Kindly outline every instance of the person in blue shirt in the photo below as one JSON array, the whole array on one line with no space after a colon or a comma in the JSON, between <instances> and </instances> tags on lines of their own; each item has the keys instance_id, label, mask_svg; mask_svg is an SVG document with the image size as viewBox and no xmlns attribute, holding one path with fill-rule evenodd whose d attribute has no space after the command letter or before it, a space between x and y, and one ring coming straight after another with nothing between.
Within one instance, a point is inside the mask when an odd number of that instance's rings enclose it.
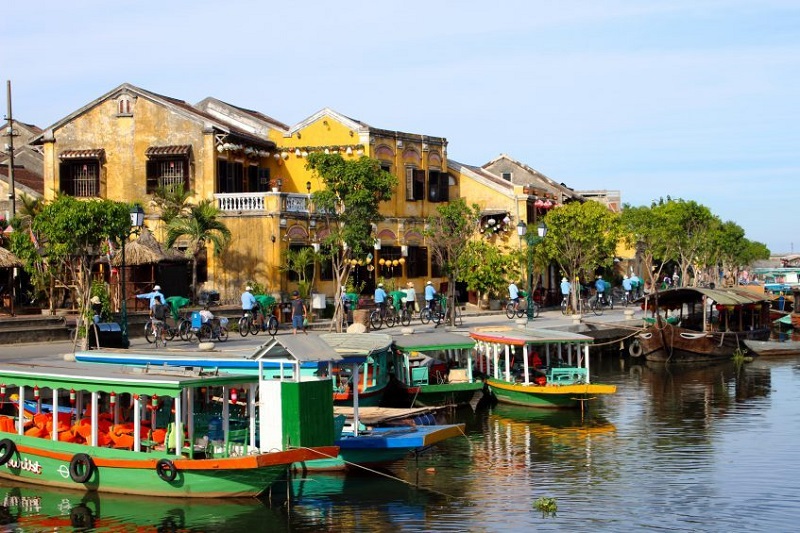
<instances>
[{"instance_id":1,"label":"person in blue shirt","mask_svg":"<svg viewBox=\"0 0 800 533\"><path fill-rule=\"evenodd\" d=\"M509 296L510 301L513 301L515 310L518 309L519 299L519 290L516 284L512 281L508 286Z\"/></svg>"},{"instance_id":2,"label":"person in blue shirt","mask_svg":"<svg viewBox=\"0 0 800 533\"><path fill-rule=\"evenodd\" d=\"M425 297L426 307L432 311L434 310L435 298L436 298L437 292L433 286L432 281L427 281L425 289Z\"/></svg>"},{"instance_id":3,"label":"person in blue shirt","mask_svg":"<svg viewBox=\"0 0 800 533\"><path fill-rule=\"evenodd\" d=\"M256 299L252 293L252 287L248 285L245 289L241 296L242 316L244 316L248 313L251 313L252 320L258 323L260 328L264 331L265 325L260 315Z\"/></svg>"},{"instance_id":4,"label":"person in blue shirt","mask_svg":"<svg viewBox=\"0 0 800 533\"><path fill-rule=\"evenodd\" d=\"M566 277L562 277L560 285L560 289L563 297L569 297L572 288L571 284Z\"/></svg>"},{"instance_id":5,"label":"person in blue shirt","mask_svg":"<svg viewBox=\"0 0 800 533\"><path fill-rule=\"evenodd\" d=\"M166 305L166 300L164 296L161 292L161 288L159 285L155 285L152 292L136 295L136 299L149 299L149 308L152 313L157 303L159 303L162 305Z\"/></svg>"},{"instance_id":6,"label":"person in blue shirt","mask_svg":"<svg viewBox=\"0 0 800 533\"><path fill-rule=\"evenodd\" d=\"M600 275L597 275L595 285L596 292L596 296L598 303L603 304L605 303L605 282Z\"/></svg>"},{"instance_id":7,"label":"person in blue shirt","mask_svg":"<svg viewBox=\"0 0 800 533\"><path fill-rule=\"evenodd\" d=\"M383 287L383 283L379 283L375 291L374 296L374 301L376 305L379 309L381 318L385 317L385 310L386 306L387 294Z\"/></svg>"},{"instance_id":8,"label":"person in blue shirt","mask_svg":"<svg viewBox=\"0 0 800 533\"><path fill-rule=\"evenodd\" d=\"M632 283L628 276L624 274L623 278L622 283L623 290L625 291L625 297L627 301L631 301L632 299L631 293L632 289Z\"/></svg>"},{"instance_id":9,"label":"person in blue shirt","mask_svg":"<svg viewBox=\"0 0 800 533\"><path fill-rule=\"evenodd\" d=\"M634 298L637 298L641 296L641 292L642 283L639 277L635 273L631 275L630 280Z\"/></svg>"}]
</instances>

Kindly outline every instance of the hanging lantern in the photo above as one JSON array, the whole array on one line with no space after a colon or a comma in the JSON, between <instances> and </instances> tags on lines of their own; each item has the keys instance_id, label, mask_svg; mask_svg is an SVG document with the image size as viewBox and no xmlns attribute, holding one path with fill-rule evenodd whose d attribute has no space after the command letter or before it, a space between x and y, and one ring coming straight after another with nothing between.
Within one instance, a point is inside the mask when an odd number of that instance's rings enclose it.
<instances>
[{"instance_id":1,"label":"hanging lantern","mask_svg":"<svg viewBox=\"0 0 800 533\"><path fill-rule=\"evenodd\" d=\"M35 385L33 389L34 399L38 401L40 398L40 391L38 385Z\"/></svg>"},{"instance_id":2,"label":"hanging lantern","mask_svg":"<svg viewBox=\"0 0 800 533\"><path fill-rule=\"evenodd\" d=\"M406 259L401 257L398 261L401 265L406 263Z\"/></svg>"},{"instance_id":3,"label":"hanging lantern","mask_svg":"<svg viewBox=\"0 0 800 533\"><path fill-rule=\"evenodd\" d=\"M116 393L112 391L110 394L109 399L112 410L115 405L117 400L117 398Z\"/></svg>"},{"instance_id":4,"label":"hanging lantern","mask_svg":"<svg viewBox=\"0 0 800 533\"><path fill-rule=\"evenodd\" d=\"M367 270L371 272L374 271L374 266L371 264L370 263L367 267Z\"/></svg>"},{"instance_id":5,"label":"hanging lantern","mask_svg":"<svg viewBox=\"0 0 800 533\"><path fill-rule=\"evenodd\" d=\"M69 397L70 404L74 406L74 405L76 401L76 392L73 387L73 389L70 390Z\"/></svg>"},{"instance_id":6,"label":"hanging lantern","mask_svg":"<svg viewBox=\"0 0 800 533\"><path fill-rule=\"evenodd\" d=\"M552 208L554 204L549 200L546 200L544 203L543 207L546 209L548 209Z\"/></svg>"},{"instance_id":7,"label":"hanging lantern","mask_svg":"<svg viewBox=\"0 0 800 533\"><path fill-rule=\"evenodd\" d=\"M232 388L231 390L230 397L232 402L236 403L238 400L238 392L236 388Z\"/></svg>"},{"instance_id":8,"label":"hanging lantern","mask_svg":"<svg viewBox=\"0 0 800 533\"><path fill-rule=\"evenodd\" d=\"M0 384L0 398L4 398L6 394L6 385L4 382L1 386Z\"/></svg>"},{"instance_id":9,"label":"hanging lantern","mask_svg":"<svg viewBox=\"0 0 800 533\"><path fill-rule=\"evenodd\" d=\"M489 218L486 225L493 226L497 223L496 222L494 218Z\"/></svg>"},{"instance_id":10,"label":"hanging lantern","mask_svg":"<svg viewBox=\"0 0 800 533\"><path fill-rule=\"evenodd\" d=\"M380 260L379 258L379 265L383 266L384 264L385 266L385 259L381 258Z\"/></svg>"},{"instance_id":11,"label":"hanging lantern","mask_svg":"<svg viewBox=\"0 0 800 533\"><path fill-rule=\"evenodd\" d=\"M392 265L393 267L397 267L399 265L399 261L395 259L396 260L392 260Z\"/></svg>"}]
</instances>

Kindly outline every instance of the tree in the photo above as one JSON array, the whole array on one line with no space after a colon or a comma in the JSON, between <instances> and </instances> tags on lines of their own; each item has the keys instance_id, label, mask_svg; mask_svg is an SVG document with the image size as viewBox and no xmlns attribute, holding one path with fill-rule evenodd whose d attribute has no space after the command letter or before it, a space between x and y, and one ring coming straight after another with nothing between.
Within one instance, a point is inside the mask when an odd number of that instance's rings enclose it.
<instances>
[{"instance_id":1,"label":"tree","mask_svg":"<svg viewBox=\"0 0 800 533\"><path fill-rule=\"evenodd\" d=\"M635 246L642 259L643 266L642 281L655 288L667 260L675 256L674 240L670 237L671 229L667 223L664 205L654 203L648 207L644 206L634 207L625 204L621 215L622 235L627 241L629 245Z\"/></svg>"},{"instance_id":2,"label":"tree","mask_svg":"<svg viewBox=\"0 0 800 533\"><path fill-rule=\"evenodd\" d=\"M573 202L552 210L546 216L544 220L548 228L547 236L539 246L540 253L549 261L555 261L570 280L574 280L581 273L591 275L601 266L611 265L621 234L619 216L597 202L590 201L583 203ZM574 306L576 299L577 283L572 283L572 301Z\"/></svg>"},{"instance_id":3,"label":"tree","mask_svg":"<svg viewBox=\"0 0 800 533\"><path fill-rule=\"evenodd\" d=\"M297 275L298 281L298 288L301 298L305 299L309 297L310 290L313 286L315 275L314 265L317 260L317 255L311 247L305 247L297 249L286 248L282 254L283 264L281 267L281 272L293 272Z\"/></svg>"},{"instance_id":4,"label":"tree","mask_svg":"<svg viewBox=\"0 0 800 533\"><path fill-rule=\"evenodd\" d=\"M10 221L14 230L10 235L10 250L23 262L24 270L28 273L33 290L29 297L31 302L43 296L47 299L50 312L54 312L54 303L52 299L52 293L55 277L56 267L50 268L45 257L39 250L38 240L32 229L33 222L45 205L42 200L22 194L19 197L21 205L16 216Z\"/></svg>"},{"instance_id":5,"label":"tree","mask_svg":"<svg viewBox=\"0 0 800 533\"><path fill-rule=\"evenodd\" d=\"M323 216L329 233L322 241L323 257L330 258L336 286L335 309L335 319L331 325L340 328L342 323L342 302L339 296L349 277L352 266L350 260L354 257L363 257L372 250L374 239L373 224L383 219L379 211L380 203L391 199L392 192L398 183L396 177L382 169L379 161L364 156L356 160L345 160L341 155L312 152L308 158L306 167L323 181L324 187L312 195L316 212Z\"/></svg>"},{"instance_id":6,"label":"tree","mask_svg":"<svg viewBox=\"0 0 800 533\"><path fill-rule=\"evenodd\" d=\"M448 280L448 302L454 303L448 307L448 322L454 325L455 315L455 281L460 279L461 264L471 238L476 232L480 219L480 208L476 203L469 207L463 198L458 198L440 206L437 209L438 216L430 217L427 222L427 229L423 232L428 242L434 256Z\"/></svg>"},{"instance_id":7,"label":"tree","mask_svg":"<svg viewBox=\"0 0 800 533\"><path fill-rule=\"evenodd\" d=\"M220 255L231 239L231 232L219 218L220 212L210 199L206 199L190 207L188 214L178 216L172 219L167 226L167 247L173 247L178 239L185 238L190 242L185 254L192 259L192 287L193 301L197 302L197 266L201 253L208 248L208 244L212 244L215 255Z\"/></svg>"},{"instance_id":8,"label":"tree","mask_svg":"<svg viewBox=\"0 0 800 533\"><path fill-rule=\"evenodd\" d=\"M506 281L509 273L514 269L515 258L511 255L504 253L497 247L491 245L483 240L470 240L459 264L459 281L465 281L468 290L477 291L480 300L482 295L499 291Z\"/></svg>"},{"instance_id":9,"label":"tree","mask_svg":"<svg viewBox=\"0 0 800 533\"><path fill-rule=\"evenodd\" d=\"M175 218L179 216L188 216L191 212L191 205L189 202L190 198L194 195L194 191L185 189L184 184L179 184L172 186L161 186L156 189L153 195L152 203L156 206L160 213L160 217L164 225L168 225Z\"/></svg>"},{"instance_id":10,"label":"tree","mask_svg":"<svg viewBox=\"0 0 800 533\"><path fill-rule=\"evenodd\" d=\"M111 240L118 240L123 243L127 238L130 225L130 204L120 203L105 199L79 200L71 196L59 195L50 203L44 205L40 213L33 218L30 229L33 235L37 235L42 248L41 253L45 257L53 276L64 285L77 287L79 315L90 321L91 313L92 265L97 257L99 250ZM83 341L86 347L86 337Z\"/></svg>"}]
</instances>

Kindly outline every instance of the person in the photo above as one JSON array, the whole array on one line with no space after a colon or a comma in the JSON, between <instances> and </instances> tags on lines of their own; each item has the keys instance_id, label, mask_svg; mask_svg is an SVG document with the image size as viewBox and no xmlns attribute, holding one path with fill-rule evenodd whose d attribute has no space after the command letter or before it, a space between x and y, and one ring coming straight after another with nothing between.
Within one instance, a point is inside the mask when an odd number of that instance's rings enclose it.
<instances>
[{"instance_id":1,"label":"person","mask_svg":"<svg viewBox=\"0 0 800 533\"><path fill-rule=\"evenodd\" d=\"M416 295L415 288L413 282L409 281L405 290L406 296L406 307L410 316L415 310L416 299Z\"/></svg>"},{"instance_id":2,"label":"person","mask_svg":"<svg viewBox=\"0 0 800 533\"><path fill-rule=\"evenodd\" d=\"M162 305L166 305L166 300L164 296L161 292L161 287L158 285L154 285L152 292L136 295L136 299L149 299L149 308L152 316L156 303L161 303Z\"/></svg>"},{"instance_id":3,"label":"person","mask_svg":"<svg viewBox=\"0 0 800 533\"><path fill-rule=\"evenodd\" d=\"M254 295L252 293L252 287L248 285L245 289L241 296L242 316L244 316L248 313L251 313L251 320L259 322L262 330L264 329L264 324L260 317L258 305Z\"/></svg>"},{"instance_id":4,"label":"person","mask_svg":"<svg viewBox=\"0 0 800 533\"><path fill-rule=\"evenodd\" d=\"M596 293L596 297L598 304L603 305L605 304L605 281L603 280L601 275L597 275L595 285Z\"/></svg>"},{"instance_id":5,"label":"person","mask_svg":"<svg viewBox=\"0 0 800 533\"><path fill-rule=\"evenodd\" d=\"M572 287L570 283L566 277L562 277L560 285L560 289L563 297L565 298L569 298L571 291Z\"/></svg>"},{"instance_id":6,"label":"person","mask_svg":"<svg viewBox=\"0 0 800 533\"><path fill-rule=\"evenodd\" d=\"M625 276L624 274L622 282L622 287L625 293L626 301L632 301L631 291L633 287L631 281L626 274Z\"/></svg>"},{"instance_id":7,"label":"person","mask_svg":"<svg viewBox=\"0 0 800 533\"><path fill-rule=\"evenodd\" d=\"M641 297L642 293L643 284L640 278L634 273L633 273L630 278L631 285L633 293L633 297L636 298Z\"/></svg>"},{"instance_id":8,"label":"person","mask_svg":"<svg viewBox=\"0 0 800 533\"><path fill-rule=\"evenodd\" d=\"M436 296L437 292L433 286L432 281L428 280L426 284L424 294L426 306L429 310L434 311L435 301Z\"/></svg>"},{"instance_id":9,"label":"person","mask_svg":"<svg viewBox=\"0 0 800 533\"><path fill-rule=\"evenodd\" d=\"M382 319L385 315L386 304L387 298L387 293L385 292L383 283L379 283L374 293L374 301L380 312L380 316Z\"/></svg>"},{"instance_id":10,"label":"person","mask_svg":"<svg viewBox=\"0 0 800 533\"><path fill-rule=\"evenodd\" d=\"M213 313L209 310L208 305L204 305L202 310L199 313L202 323L208 323L212 321L215 317Z\"/></svg>"},{"instance_id":11,"label":"person","mask_svg":"<svg viewBox=\"0 0 800 533\"><path fill-rule=\"evenodd\" d=\"M677 269L675 269L673 273L672 280L672 286L677 288L679 286L679 282L680 278L679 273Z\"/></svg>"},{"instance_id":12,"label":"person","mask_svg":"<svg viewBox=\"0 0 800 533\"><path fill-rule=\"evenodd\" d=\"M519 301L520 297L519 293L519 289L513 280L508 286L509 296L509 300L514 302L514 310L518 309Z\"/></svg>"},{"instance_id":13,"label":"person","mask_svg":"<svg viewBox=\"0 0 800 533\"><path fill-rule=\"evenodd\" d=\"M302 329L303 333L307 334L305 323L307 309L304 301L299 297L299 292L295 290L292 294L292 300L291 302L293 335L296 335L298 329Z\"/></svg>"},{"instance_id":14,"label":"person","mask_svg":"<svg viewBox=\"0 0 800 533\"><path fill-rule=\"evenodd\" d=\"M93 316L93 322L96 324L100 323L101 319L102 311L102 302L98 296L94 296L90 299Z\"/></svg>"}]
</instances>

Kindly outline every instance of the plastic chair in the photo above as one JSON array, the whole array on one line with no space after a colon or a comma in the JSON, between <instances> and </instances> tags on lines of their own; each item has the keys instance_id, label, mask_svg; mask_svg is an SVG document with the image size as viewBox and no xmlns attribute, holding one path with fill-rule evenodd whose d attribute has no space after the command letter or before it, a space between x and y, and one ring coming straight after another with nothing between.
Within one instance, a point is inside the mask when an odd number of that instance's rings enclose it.
<instances>
[{"instance_id":1,"label":"plastic chair","mask_svg":"<svg viewBox=\"0 0 800 533\"><path fill-rule=\"evenodd\" d=\"M240 455L246 455L249 441L249 429L229 429L226 436L225 447L225 456L228 457Z\"/></svg>"}]
</instances>

